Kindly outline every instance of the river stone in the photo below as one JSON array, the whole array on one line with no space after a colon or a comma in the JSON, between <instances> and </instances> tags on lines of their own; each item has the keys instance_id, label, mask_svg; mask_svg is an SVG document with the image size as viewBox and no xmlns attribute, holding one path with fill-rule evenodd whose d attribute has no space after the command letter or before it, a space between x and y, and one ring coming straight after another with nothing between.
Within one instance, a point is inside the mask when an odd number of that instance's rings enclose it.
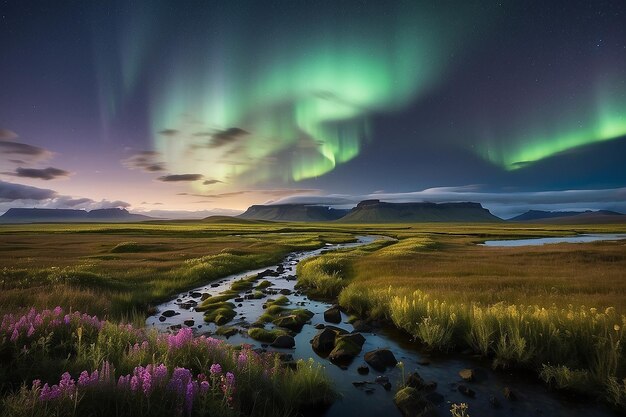
<instances>
[{"instance_id":1,"label":"river stone","mask_svg":"<svg viewBox=\"0 0 626 417\"><path fill-rule=\"evenodd\" d=\"M468 397L472 397L471 398L475 397L475 393L473 390L468 387L464 385L459 385L458 388L457 388L460 393Z\"/></svg>"},{"instance_id":2,"label":"river stone","mask_svg":"<svg viewBox=\"0 0 626 417\"><path fill-rule=\"evenodd\" d=\"M162 322L166 321L166 317L164 316L160 316L159 319L160 322Z\"/></svg>"},{"instance_id":3,"label":"river stone","mask_svg":"<svg viewBox=\"0 0 626 417\"><path fill-rule=\"evenodd\" d=\"M210 287L214 288L219 287L220 284L218 283L212 283L214 284L210 284Z\"/></svg>"},{"instance_id":4,"label":"river stone","mask_svg":"<svg viewBox=\"0 0 626 417\"><path fill-rule=\"evenodd\" d=\"M364 357L365 361L374 369L380 372L384 372L387 366L392 367L396 365L397 361L395 357L391 351L387 349L378 349L366 353Z\"/></svg>"},{"instance_id":5,"label":"river stone","mask_svg":"<svg viewBox=\"0 0 626 417\"><path fill-rule=\"evenodd\" d=\"M325 328L325 325L323 323L319 323L314 326L316 330L321 330Z\"/></svg>"},{"instance_id":6,"label":"river stone","mask_svg":"<svg viewBox=\"0 0 626 417\"><path fill-rule=\"evenodd\" d=\"M173 310L167 310L162 313L162 316L168 317L172 317L176 315L181 314Z\"/></svg>"},{"instance_id":7,"label":"river stone","mask_svg":"<svg viewBox=\"0 0 626 417\"><path fill-rule=\"evenodd\" d=\"M211 294L207 293L202 293L201 298L200 296L201 301L203 301L209 298L210 296L211 298Z\"/></svg>"},{"instance_id":8,"label":"river stone","mask_svg":"<svg viewBox=\"0 0 626 417\"><path fill-rule=\"evenodd\" d=\"M283 289L279 290L279 292L281 295L291 295L292 293L292 291L288 289Z\"/></svg>"},{"instance_id":9,"label":"river stone","mask_svg":"<svg viewBox=\"0 0 626 417\"><path fill-rule=\"evenodd\" d=\"M271 322L278 327L282 327L291 330L296 331L300 331L305 323L297 316L292 314L292 315L283 316L276 319Z\"/></svg>"},{"instance_id":10,"label":"river stone","mask_svg":"<svg viewBox=\"0 0 626 417\"><path fill-rule=\"evenodd\" d=\"M423 379L417 372L410 373L406 380L406 386L407 386L420 390L424 389L425 385L425 381Z\"/></svg>"},{"instance_id":11,"label":"river stone","mask_svg":"<svg viewBox=\"0 0 626 417\"><path fill-rule=\"evenodd\" d=\"M200 298L202 295L202 293L195 291L193 291L189 293L192 298Z\"/></svg>"},{"instance_id":12,"label":"river stone","mask_svg":"<svg viewBox=\"0 0 626 417\"><path fill-rule=\"evenodd\" d=\"M366 365L362 365L357 368L357 372L362 375L367 375L369 372L369 367Z\"/></svg>"},{"instance_id":13,"label":"river stone","mask_svg":"<svg viewBox=\"0 0 626 417\"><path fill-rule=\"evenodd\" d=\"M410 387L405 387L397 392L394 398L394 402L404 417L415 417L422 416L424 412L432 407L432 405L417 389Z\"/></svg>"},{"instance_id":14,"label":"river stone","mask_svg":"<svg viewBox=\"0 0 626 417\"><path fill-rule=\"evenodd\" d=\"M272 347L279 348L293 348L295 345L295 340L292 336L286 335L282 335L277 337L271 345Z\"/></svg>"},{"instance_id":15,"label":"river stone","mask_svg":"<svg viewBox=\"0 0 626 417\"><path fill-rule=\"evenodd\" d=\"M472 369L464 369L460 371L459 372L459 376L465 381L473 381L474 379L474 370Z\"/></svg>"},{"instance_id":16,"label":"river stone","mask_svg":"<svg viewBox=\"0 0 626 417\"><path fill-rule=\"evenodd\" d=\"M183 322L186 326L190 327L193 327L195 323L196 322L192 319L188 319L190 320L186 320Z\"/></svg>"},{"instance_id":17,"label":"river stone","mask_svg":"<svg viewBox=\"0 0 626 417\"><path fill-rule=\"evenodd\" d=\"M341 321L341 314L339 309L335 307L332 307L324 312L324 320L331 323L340 323Z\"/></svg>"},{"instance_id":18,"label":"river stone","mask_svg":"<svg viewBox=\"0 0 626 417\"><path fill-rule=\"evenodd\" d=\"M358 332L362 332L369 333L372 331L372 326L371 326L364 321L365 320L358 320L354 321L353 325L354 331Z\"/></svg>"},{"instance_id":19,"label":"river stone","mask_svg":"<svg viewBox=\"0 0 626 417\"><path fill-rule=\"evenodd\" d=\"M334 347L337 334L336 332L329 328L325 328L319 332L314 337L311 342L314 350L318 352L330 352Z\"/></svg>"},{"instance_id":20,"label":"river stone","mask_svg":"<svg viewBox=\"0 0 626 417\"><path fill-rule=\"evenodd\" d=\"M342 363L346 363L350 361L360 353L362 346L365 340L361 334L348 334L346 335L337 336L335 340L335 346L329 355L329 359L334 362Z\"/></svg>"}]
</instances>

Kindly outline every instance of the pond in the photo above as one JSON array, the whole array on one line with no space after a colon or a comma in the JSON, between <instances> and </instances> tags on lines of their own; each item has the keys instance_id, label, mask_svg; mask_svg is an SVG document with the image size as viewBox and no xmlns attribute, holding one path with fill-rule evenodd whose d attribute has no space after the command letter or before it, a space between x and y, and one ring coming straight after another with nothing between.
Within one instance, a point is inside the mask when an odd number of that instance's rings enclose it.
<instances>
[{"instance_id":1,"label":"pond","mask_svg":"<svg viewBox=\"0 0 626 417\"><path fill-rule=\"evenodd\" d=\"M626 234L580 234L582 235L555 237L531 238L524 239L504 240L492 240L486 241L481 245L485 246L500 247L536 246L548 244L567 243L585 243L598 241L615 240L619 240L626 239Z\"/></svg>"}]
</instances>

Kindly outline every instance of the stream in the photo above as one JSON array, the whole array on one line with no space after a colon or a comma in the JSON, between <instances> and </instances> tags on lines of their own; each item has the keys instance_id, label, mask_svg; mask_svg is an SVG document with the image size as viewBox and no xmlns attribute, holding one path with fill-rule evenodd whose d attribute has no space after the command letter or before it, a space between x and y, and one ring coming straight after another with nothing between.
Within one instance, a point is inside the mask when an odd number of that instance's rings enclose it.
<instances>
[{"instance_id":1,"label":"stream","mask_svg":"<svg viewBox=\"0 0 626 417\"><path fill-rule=\"evenodd\" d=\"M204 314L194 310L193 305L200 302L201 293L216 295L229 289L234 281L270 270L275 276L263 276L274 285L265 290L271 293L281 290L289 291L290 308L306 308L315 314L295 337L295 349L280 349L269 347L248 337L246 331L248 323L253 323L264 312L263 305L267 299L247 299L235 301L237 316L226 325L238 328L242 331L227 339L232 344L246 343L272 351L291 354L296 360L312 358L322 364L341 396L323 415L330 417L402 416L393 402L393 397L402 381L402 370L397 367L380 373L371 368L368 375L360 375L356 369L364 363L364 354L378 348L386 348L392 351L396 358L404 363L405 374L416 371L426 381L436 381L437 388L428 397L436 405L439 417L450 416L450 404L464 402L469 405L469 415L473 417L547 416L590 417L616 416L610 410L590 400L575 402L558 393L552 392L533 375L520 372L493 371L488 360L469 354L430 354L421 349L404 333L394 328L377 328L371 333L362 333L366 340L361 352L348 366L339 367L313 351L310 341L319 332L314 325L325 324L323 312L332 307L329 303L309 299L306 295L295 290L297 264L301 261L328 251L365 245L388 237L380 236L359 236L355 243L330 244L315 250L290 253L280 264L228 276L220 280L181 294L175 298L158 306L159 313L147 318L146 324L163 332L170 332L183 326L191 327L197 335L205 334L222 340L226 337L214 335L217 325L203 322ZM467 368L474 369L477 375L474 381L464 383L458 372ZM386 376L393 387L388 391L380 384L374 382L378 375ZM342 322L336 326L351 332L354 326L347 323L347 315L342 312ZM476 393L474 397L465 396L457 389L462 383ZM514 393L515 399L506 399L503 393L505 386ZM167 317L160 314L171 309L178 315ZM371 383L356 387L353 382L367 381ZM273 328L270 322L265 328Z\"/></svg>"}]
</instances>

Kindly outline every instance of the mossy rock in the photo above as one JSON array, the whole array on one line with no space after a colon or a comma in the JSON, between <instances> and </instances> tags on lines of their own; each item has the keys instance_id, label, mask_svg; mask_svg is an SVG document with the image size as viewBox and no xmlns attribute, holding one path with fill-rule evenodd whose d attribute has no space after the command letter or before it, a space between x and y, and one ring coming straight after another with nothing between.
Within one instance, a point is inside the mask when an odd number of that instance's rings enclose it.
<instances>
[{"instance_id":1,"label":"mossy rock","mask_svg":"<svg viewBox=\"0 0 626 417\"><path fill-rule=\"evenodd\" d=\"M279 314L285 310L285 308L279 305L269 305L265 312L270 315L275 316Z\"/></svg>"},{"instance_id":2,"label":"mossy rock","mask_svg":"<svg viewBox=\"0 0 626 417\"><path fill-rule=\"evenodd\" d=\"M226 326L221 326L217 328L216 333L218 335L224 336L228 338L229 337L234 335L238 333L238 329L234 327Z\"/></svg>"},{"instance_id":3,"label":"mossy rock","mask_svg":"<svg viewBox=\"0 0 626 417\"><path fill-rule=\"evenodd\" d=\"M337 336L335 340L335 346L329 355L329 359L334 362L345 363L350 361L360 353L365 340L362 335L358 334L349 334Z\"/></svg>"},{"instance_id":4,"label":"mossy rock","mask_svg":"<svg viewBox=\"0 0 626 417\"><path fill-rule=\"evenodd\" d=\"M283 306L288 304L289 303L289 299L285 296L281 296L274 300L270 300L267 302L268 306L273 305Z\"/></svg>"},{"instance_id":5,"label":"mossy rock","mask_svg":"<svg viewBox=\"0 0 626 417\"><path fill-rule=\"evenodd\" d=\"M231 290L239 291L251 289L253 287L253 283L247 280L243 279L241 280L235 281L231 286Z\"/></svg>"},{"instance_id":6,"label":"mossy rock","mask_svg":"<svg viewBox=\"0 0 626 417\"><path fill-rule=\"evenodd\" d=\"M420 391L411 387L406 387L399 390L394 397L394 402L404 417L421 417L433 407L432 403L430 403Z\"/></svg>"},{"instance_id":7,"label":"mossy rock","mask_svg":"<svg viewBox=\"0 0 626 417\"><path fill-rule=\"evenodd\" d=\"M287 335L285 331L278 329L268 330L261 328L250 328L248 331L248 335L252 338L256 340L261 342L272 343L276 338L280 336Z\"/></svg>"},{"instance_id":8,"label":"mossy rock","mask_svg":"<svg viewBox=\"0 0 626 417\"><path fill-rule=\"evenodd\" d=\"M227 323L233 319L237 315L234 309L226 307L221 307L206 313L204 318L205 322L212 322L219 326L223 325Z\"/></svg>"},{"instance_id":9,"label":"mossy rock","mask_svg":"<svg viewBox=\"0 0 626 417\"><path fill-rule=\"evenodd\" d=\"M273 324L279 327L282 327L290 330L297 331L301 330L305 322L300 319L297 315L289 315L285 316L282 316L272 321Z\"/></svg>"},{"instance_id":10,"label":"mossy rock","mask_svg":"<svg viewBox=\"0 0 626 417\"><path fill-rule=\"evenodd\" d=\"M267 280L263 280L258 284L257 285L255 288L258 290L264 289L269 287L273 285L272 284L271 282Z\"/></svg>"}]
</instances>

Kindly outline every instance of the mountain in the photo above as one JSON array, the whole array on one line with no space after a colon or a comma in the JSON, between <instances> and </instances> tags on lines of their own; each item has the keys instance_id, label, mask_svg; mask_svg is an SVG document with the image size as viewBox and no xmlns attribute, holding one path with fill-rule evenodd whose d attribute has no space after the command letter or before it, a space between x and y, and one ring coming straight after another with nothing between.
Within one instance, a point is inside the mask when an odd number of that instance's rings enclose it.
<instances>
[{"instance_id":1,"label":"mountain","mask_svg":"<svg viewBox=\"0 0 626 417\"><path fill-rule=\"evenodd\" d=\"M136 214L129 213L127 210L118 208L98 209L89 211L72 209L51 209L29 208L11 208L7 212L0 216L0 223L16 223L69 222L130 222L152 220L152 217Z\"/></svg>"},{"instance_id":2,"label":"mountain","mask_svg":"<svg viewBox=\"0 0 626 417\"><path fill-rule=\"evenodd\" d=\"M249 207L245 212L238 216L240 219L259 220L285 221L304 222L315 222L336 220L347 214L349 210L342 210L330 208L325 206L301 204L283 204L281 205L254 205Z\"/></svg>"},{"instance_id":3,"label":"mountain","mask_svg":"<svg viewBox=\"0 0 626 417\"><path fill-rule=\"evenodd\" d=\"M492 214L479 203L466 202L458 203L430 203L426 202L410 203L389 203L376 200L366 200L361 202L339 221L343 222L366 223L392 222L498 222L503 220Z\"/></svg>"},{"instance_id":4,"label":"mountain","mask_svg":"<svg viewBox=\"0 0 626 417\"><path fill-rule=\"evenodd\" d=\"M590 224L613 223L622 223L626 222L626 215L614 211L604 210L593 211L589 210L582 212L562 211L564 212L554 211L548 211L530 210L525 213L510 219L510 221L525 222L560 224Z\"/></svg>"}]
</instances>

